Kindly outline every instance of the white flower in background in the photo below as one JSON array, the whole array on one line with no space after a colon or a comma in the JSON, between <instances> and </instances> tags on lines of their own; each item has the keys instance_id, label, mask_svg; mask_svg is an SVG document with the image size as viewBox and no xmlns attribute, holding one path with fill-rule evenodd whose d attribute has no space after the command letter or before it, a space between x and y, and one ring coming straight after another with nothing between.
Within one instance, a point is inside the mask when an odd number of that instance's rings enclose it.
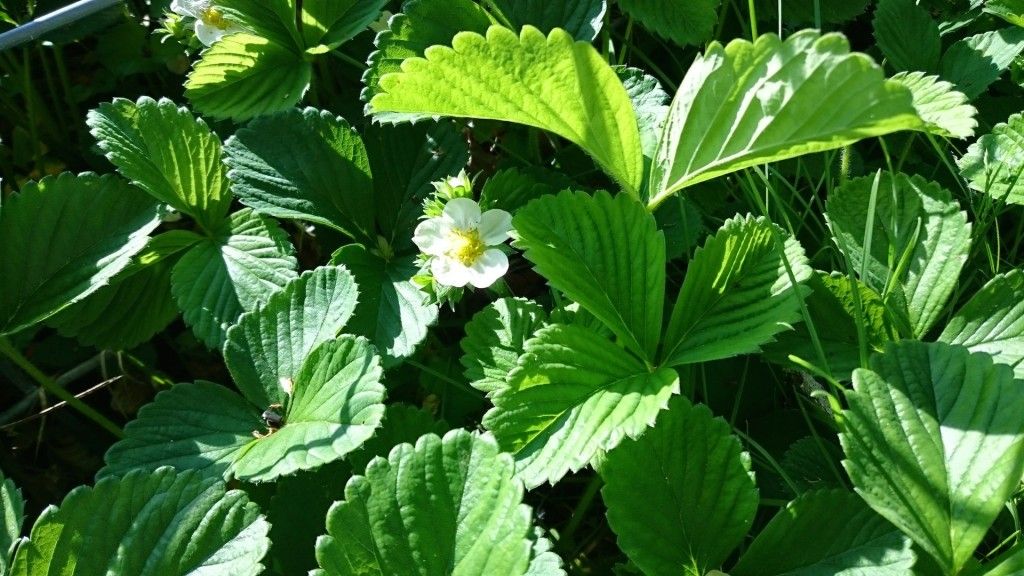
<instances>
[{"instance_id":1,"label":"white flower in background","mask_svg":"<svg viewBox=\"0 0 1024 576\"><path fill-rule=\"evenodd\" d=\"M468 198L455 198L447 202L440 216L426 220L417 226L413 240L423 253L431 256L431 273L438 283L461 288L469 283L478 288L488 287L508 271L508 259L504 252L495 247L508 240L511 227L511 215L504 210L494 209L481 213L478 203Z\"/></svg>"},{"instance_id":2,"label":"white flower in background","mask_svg":"<svg viewBox=\"0 0 1024 576\"><path fill-rule=\"evenodd\" d=\"M195 18L195 33L200 42L208 47L224 35L244 31L240 26L225 19L221 11L216 8L210 0L172 0L170 7L171 11L179 15Z\"/></svg>"}]
</instances>

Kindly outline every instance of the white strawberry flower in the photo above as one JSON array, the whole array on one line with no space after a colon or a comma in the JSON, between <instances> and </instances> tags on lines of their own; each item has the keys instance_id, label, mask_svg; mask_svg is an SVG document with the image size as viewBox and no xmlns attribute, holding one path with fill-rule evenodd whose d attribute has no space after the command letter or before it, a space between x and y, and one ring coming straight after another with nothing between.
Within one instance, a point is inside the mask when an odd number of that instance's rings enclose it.
<instances>
[{"instance_id":1,"label":"white strawberry flower","mask_svg":"<svg viewBox=\"0 0 1024 576\"><path fill-rule=\"evenodd\" d=\"M221 11L216 8L211 0L172 0L170 7L171 11L179 15L195 18L195 35L203 45L209 46L225 35L245 31L240 26L226 19Z\"/></svg>"},{"instance_id":2,"label":"white strawberry flower","mask_svg":"<svg viewBox=\"0 0 1024 576\"><path fill-rule=\"evenodd\" d=\"M511 214L503 210L493 209L482 213L478 203L468 198L455 198L448 201L440 216L425 220L416 227L413 240L422 252L431 257L430 266L433 277L440 284L461 288L468 283L478 288L488 287L508 271L508 257L497 246L509 239L511 228Z\"/></svg>"}]
</instances>

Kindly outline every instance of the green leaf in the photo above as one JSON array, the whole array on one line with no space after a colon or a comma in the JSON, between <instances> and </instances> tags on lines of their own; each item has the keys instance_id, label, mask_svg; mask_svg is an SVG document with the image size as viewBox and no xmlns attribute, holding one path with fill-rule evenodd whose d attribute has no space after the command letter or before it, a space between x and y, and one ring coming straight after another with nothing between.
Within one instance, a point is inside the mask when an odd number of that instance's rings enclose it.
<instances>
[{"instance_id":1,"label":"green leaf","mask_svg":"<svg viewBox=\"0 0 1024 576\"><path fill-rule=\"evenodd\" d=\"M573 181L563 173L539 167L515 168L500 169L484 183L479 202L482 210L498 208L513 214L533 200L548 195L553 195L561 191L572 187Z\"/></svg>"},{"instance_id":2,"label":"green leaf","mask_svg":"<svg viewBox=\"0 0 1024 576\"><path fill-rule=\"evenodd\" d=\"M836 242L858 274L866 257L865 275L860 280L883 296L887 306L906 322L909 336L917 338L925 334L938 318L955 286L970 249L971 226L948 190L919 176L884 173L880 177L873 207L871 201L874 176L850 180L830 195L826 207L828 221ZM871 247L866 256L864 248L866 226L869 221L873 223L871 230Z\"/></svg>"},{"instance_id":3,"label":"green leaf","mask_svg":"<svg viewBox=\"0 0 1024 576\"><path fill-rule=\"evenodd\" d=\"M1017 26L1000 30L988 31L960 40L949 47L942 59L941 74L943 78L956 84L959 90L972 99L982 94L1014 61L1024 48L1024 29Z\"/></svg>"},{"instance_id":4,"label":"green leaf","mask_svg":"<svg viewBox=\"0 0 1024 576\"><path fill-rule=\"evenodd\" d=\"M805 30L789 36L784 42L774 35L763 35L754 43L737 39L724 46L713 42L690 68L673 103L651 175L651 206L655 206L680 189L748 167L846 146L861 139L924 126L914 109L910 92L897 83L884 80L881 68L864 54L850 53L846 38L837 34L820 35L814 30Z\"/></svg>"},{"instance_id":5,"label":"green leaf","mask_svg":"<svg viewBox=\"0 0 1024 576\"><path fill-rule=\"evenodd\" d=\"M911 573L915 559L910 540L884 519L873 511L855 494L840 490L822 490L804 494L779 511L753 542L730 573L734 576L754 576L777 575L810 576L816 574L829 574L835 576L902 576Z\"/></svg>"},{"instance_id":6,"label":"green leaf","mask_svg":"<svg viewBox=\"0 0 1024 576\"><path fill-rule=\"evenodd\" d=\"M294 379L292 395L285 408L284 424L277 430L251 444L233 464L233 473L237 478L252 482L267 481L302 470L312 469L339 459L358 448L373 435L383 418L385 388L380 382L382 374L378 356L365 339L344 335L335 340L325 342L309 354Z\"/></svg>"},{"instance_id":7,"label":"green leaf","mask_svg":"<svg viewBox=\"0 0 1024 576\"><path fill-rule=\"evenodd\" d=\"M228 118L240 122L259 115L292 108L303 96L309 85L312 65L293 49L275 43L264 37L241 33L223 37L204 52L185 83L185 95L200 113L218 119Z\"/></svg>"},{"instance_id":8,"label":"green leaf","mask_svg":"<svg viewBox=\"0 0 1024 576\"><path fill-rule=\"evenodd\" d=\"M231 199L221 158L221 142L202 120L197 119L184 107L177 107L171 100L142 97L136 102L119 98L88 113L87 122L101 149L122 175L163 203L192 216L207 230L212 230L223 220L230 207Z\"/></svg>"},{"instance_id":9,"label":"green leaf","mask_svg":"<svg viewBox=\"0 0 1024 576\"><path fill-rule=\"evenodd\" d=\"M828 364L832 376L839 380L849 380L853 370L861 366L859 348L860 336L858 332L856 318L860 315L864 325L869 352L882 350L886 342L896 339L897 334L884 303L878 293L858 281L837 273L816 272L807 282L812 291L806 300L806 305ZM805 324L799 324L794 331L779 334L775 342L765 346L765 356L773 361L791 365L787 356L794 355L817 365L818 359L816 349ZM860 294L854 294L854 285Z\"/></svg>"},{"instance_id":10,"label":"green leaf","mask_svg":"<svg viewBox=\"0 0 1024 576\"><path fill-rule=\"evenodd\" d=\"M608 511L608 521L626 555L649 576L689 573L702 574L721 565L750 529L759 503L758 493L750 467L750 459L726 421L714 417L705 405L694 406L681 395L670 400L668 410L658 415L656 425L634 441L627 440L609 452L599 468L604 484L602 496Z\"/></svg>"},{"instance_id":11,"label":"green leaf","mask_svg":"<svg viewBox=\"0 0 1024 576\"><path fill-rule=\"evenodd\" d=\"M6 575L14 549L20 538L24 519L24 501L20 492L12 481L4 478L2 471L0 471L0 574Z\"/></svg>"},{"instance_id":12,"label":"green leaf","mask_svg":"<svg viewBox=\"0 0 1024 576\"><path fill-rule=\"evenodd\" d=\"M374 197L369 163L362 140L343 118L314 108L294 109L254 120L229 139L225 147L225 152L232 189L242 203L262 213L281 218L300 219L335 228L362 242L374 241Z\"/></svg>"},{"instance_id":13,"label":"green leaf","mask_svg":"<svg viewBox=\"0 0 1024 576\"><path fill-rule=\"evenodd\" d=\"M484 34L492 22L487 12L471 0L409 0L403 6L403 12L392 17L388 29L381 32L375 40L377 50L370 54L368 63L369 67L363 77L365 88L360 97L367 102L380 92L379 79L387 74L401 71L401 64L406 58L423 56L428 47L436 45L450 45L454 36L461 31L469 31ZM429 117L421 114L388 114L376 116L382 120L400 121Z\"/></svg>"},{"instance_id":14,"label":"green leaf","mask_svg":"<svg viewBox=\"0 0 1024 576\"><path fill-rule=\"evenodd\" d=\"M396 251L411 246L412 232L422 214L422 202L434 189L431 183L458 174L467 164L470 157L466 140L451 121L432 125L427 123L393 126L370 125L366 128L364 139L373 175L373 188L377 225Z\"/></svg>"},{"instance_id":15,"label":"green leaf","mask_svg":"<svg viewBox=\"0 0 1024 576\"><path fill-rule=\"evenodd\" d=\"M363 444L359 449L348 456L347 460L355 471L360 472L364 471L371 460L378 456L385 458L395 446L404 443L414 443L421 436L427 434L442 435L450 429L445 420L437 420L429 411L404 404L392 404L387 406L382 424L375 435Z\"/></svg>"},{"instance_id":16,"label":"green leaf","mask_svg":"<svg viewBox=\"0 0 1024 576\"><path fill-rule=\"evenodd\" d=\"M783 238L783 232L763 217L756 218L749 216L731 219L696 252L689 266L665 334L664 363L671 366L715 360L758 351L762 345L772 341L776 334L791 328L790 324L801 318L800 300L806 295L806 289L792 284L785 268L787 260L798 283L804 283L812 273L800 244L793 238Z\"/></svg>"},{"instance_id":17,"label":"green leaf","mask_svg":"<svg viewBox=\"0 0 1024 576\"><path fill-rule=\"evenodd\" d=\"M968 148L967 153L957 161L961 176L967 181L970 188L1011 204L1024 205L1024 180L1020 179L1024 171L1024 114L1017 113L1010 116L1006 123L1000 123L994 126L991 133L982 136Z\"/></svg>"},{"instance_id":18,"label":"green leaf","mask_svg":"<svg viewBox=\"0 0 1024 576\"><path fill-rule=\"evenodd\" d=\"M97 477L120 476L137 469L151 471L163 466L172 466L179 470L193 470L205 477L230 479L231 463L254 441L253 432L263 432L265 426L260 417L260 410L226 387L208 382L199 381L194 383L180 383L158 394L155 399L141 408L136 418L124 426L125 438L112 445L104 457L106 465L97 473Z\"/></svg>"},{"instance_id":19,"label":"green leaf","mask_svg":"<svg viewBox=\"0 0 1024 576\"><path fill-rule=\"evenodd\" d=\"M460 343L463 354L461 360L466 378L474 388L490 394L506 386L507 376L516 365L523 352L525 343L547 321L547 314L543 308L533 301L521 298L502 298L488 305L465 324L465 336Z\"/></svg>"},{"instance_id":20,"label":"green leaf","mask_svg":"<svg viewBox=\"0 0 1024 576\"><path fill-rule=\"evenodd\" d=\"M63 310L48 320L47 324L58 329L62 335L75 338L82 344L108 350L127 350L147 341L170 324L178 316L178 309L171 293L171 273L174 261L161 259L147 262L139 262L120 274L108 285L95 292L85 299Z\"/></svg>"},{"instance_id":21,"label":"green leaf","mask_svg":"<svg viewBox=\"0 0 1024 576\"><path fill-rule=\"evenodd\" d=\"M244 311L252 309L295 277L297 262L287 236L274 221L260 216L248 208L235 213L217 232L214 237L206 239L186 252L174 267L172 273L172 293L184 315L184 320L209 348L219 349L223 347L228 329Z\"/></svg>"},{"instance_id":22,"label":"green leaf","mask_svg":"<svg viewBox=\"0 0 1024 576\"><path fill-rule=\"evenodd\" d=\"M346 498L332 507L327 516L327 534L317 540L317 558L322 570L313 573L323 576L338 576L360 574L496 574L512 576L525 574L531 558L531 510L522 503L523 488L513 475L513 460L506 454L502 454L493 439L459 429L446 434L443 439L431 434L421 437L414 446L405 443L391 451L388 459L379 458L370 463L365 476L355 476L346 487Z\"/></svg>"},{"instance_id":23,"label":"green leaf","mask_svg":"<svg viewBox=\"0 0 1024 576\"><path fill-rule=\"evenodd\" d=\"M657 150L658 143L662 133L669 108L669 96L663 89L657 79L636 68L623 67L616 70L630 98L638 121L641 143L641 147L645 162L645 172L649 172L650 164Z\"/></svg>"},{"instance_id":24,"label":"green leaf","mask_svg":"<svg viewBox=\"0 0 1024 576\"><path fill-rule=\"evenodd\" d=\"M269 547L269 525L242 490L227 490L221 481L200 478L195 472L176 473L172 468L162 468L153 473L139 471L122 477L102 479L93 487L78 487L69 494L58 509L51 506L44 511L33 527L30 539L19 548L11 573L16 576L90 576L102 574L126 574L152 576L176 574L258 575L264 567L259 563Z\"/></svg>"},{"instance_id":25,"label":"green leaf","mask_svg":"<svg viewBox=\"0 0 1024 576\"><path fill-rule=\"evenodd\" d=\"M888 346L885 353L872 356L871 368L854 371L854 391L846 393L849 407L843 414L844 430L840 437L847 459L844 464L859 493L872 508L903 531L936 560L945 574L956 574L966 564L1011 494L1015 491L1024 470L1024 424L1019 417L1024 409L1024 398L1009 366L994 364L990 356L943 343L902 342Z\"/></svg>"},{"instance_id":26,"label":"green leaf","mask_svg":"<svg viewBox=\"0 0 1024 576\"><path fill-rule=\"evenodd\" d=\"M93 174L74 175L66 173L22 185L21 192L7 198L0 214L0 335L14 333L40 322L98 290L130 263L131 257L145 246L148 234L159 224L155 203L140 191L114 176L100 177Z\"/></svg>"},{"instance_id":27,"label":"green leaf","mask_svg":"<svg viewBox=\"0 0 1024 576\"><path fill-rule=\"evenodd\" d=\"M257 407L286 403L285 383L292 383L300 367L311 351L323 343L336 337L349 320L356 306L357 290L351 274L344 268L325 266L306 272L286 285L283 290L271 294L268 299L240 317L237 323L229 329L223 352L225 361L235 383L244 397Z\"/></svg>"},{"instance_id":28,"label":"green leaf","mask_svg":"<svg viewBox=\"0 0 1024 576\"><path fill-rule=\"evenodd\" d=\"M564 29L578 40L592 42L600 32L607 9L606 0L563 0L559 2L552 2L545 0L496 0L492 3L516 29L528 25L534 26L546 34L556 28Z\"/></svg>"},{"instance_id":29,"label":"green leaf","mask_svg":"<svg viewBox=\"0 0 1024 576\"><path fill-rule=\"evenodd\" d=\"M966 138L972 136L977 125L975 118L977 111L973 106L969 105L967 96L956 90L951 83L939 80L937 76L929 76L922 72L902 72L893 76L891 80L899 83L909 89L913 96L913 105L925 124L925 131L945 137Z\"/></svg>"},{"instance_id":30,"label":"green leaf","mask_svg":"<svg viewBox=\"0 0 1024 576\"><path fill-rule=\"evenodd\" d=\"M642 25L658 35L674 42L679 45L701 45L714 36L718 15L719 0L693 0L685 2L678 2L671 0L618 0L622 10L634 18Z\"/></svg>"},{"instance_id":31,"label":"green leaf","mask_svg":"<svg viewBox=\"0 0 1024 576\"><path fill-rule=\"evenodd\" d=\"M383 7L387 4L387 0L320 0L302 3L302 27L306 46L324 45L333 50L354 37L378 18Z\"/></svg>"},{"instance_id":32,"label":"green leaf","mask_svg":"<svg viewBox=\"0 0 1024 576\"><path fill-rule=\"evenodd\" d=\"M995 15L1009 23L1019 26L1024 26L1024 2L1021 0L985 0L983 11Z\"/></svg>"},{"instance_id":33,"label":"green leaf","mask_svg":"<svg viewBox=\"0 0 1024 576\"><path fill-rule=\"evenodd\" d=\"M924 6L919 6L912 0L880 0L874 14L873 24L875 37L879 48L886 58L890 66L897 71L913 71L936 72L942 51L942 42L938 26Z\"/></svg>"},{"instance_id":34,"label":"green leaf","mask_svg":"<svg viewBox=\"0 0 1024 576\"><path fill-rule=\"evenodd\" d=\"M938 340L968 348L972 352L984 352L992 355L993 360L1013 366L1016 378L1024 380L1024 286L1024 272L1016 269L1007 273L998 275L985 284L949 321Z\"/></svg>"},{"instance_id":35,"label":"green leaf","mask_svg":"<svg viewBox=\"0 0 1024 576\"><path fill-rule=\"evenodd\" d=\"M613 197L603 191L592 197L584 193L567 191L554 196L544 197L531 203L516 214L513 225L519 236L516 245L524 250L525 256L550 283L597 317L614 332L627 348L653 362L661 331L665 285L665 251L663 235L657 231L654 219L636 200L624 194Z\"/></svg>"},{"instance_id":36,"label":"green leaf","mask_svg":"<svg viewBox=\"0 0 1024 576\"><path fill-rule=\"evenodd\" d=\"M257 36L268 39L273 44L283 47L294 47L297 51L305 47L297 27L295 5L295 0L265 0L255 3L250 0L217 0L216 6L228 21L237 23Z\"/></svg>"},{"instance_id":37,"label":"green leaf","mask_svg":"<svg viewBox=\"0 0 1024 576\"><path fill-rule=\"evenodd\" d=\"M358 245L349 245L341 248L332 258L332 263L346 266L354 276L359 290L359 301L354 314L348 324L348 331L369 338L381 353L384 366L389 367L410 356L427 335L427 328L438 318L438 305L427 303L426 296L411 279L418 272L413 257L400 257L388 261Z\"/></svg>"},{"instance_id":38,"label":"green leaf","mask_svg":"<svg viewBox=\"0 0 1024 576\"><path fill-rule=\"evenodd\" d=\"M461 32L452 39L452 47L436 46L426 50L424 58L408 58L402 64L402 71L380 78L380 91L368 102L369 113L396 112L490 119L520 123L553 132L576 144L589 153L601 167L629 193L636 195L643 177L639 136L636 119L624 88L609 65L591 45L585 42L575 42L567 32L556 28L546 37L533 26L525 26L520 35L499 26L491 26L486 37L472 32Z\"/></svg>"},{"instance_id":39,"label":"green leaf","mask_svg":"<svg viewBox=\"0 0 1024 576\"><path fill-rule=\"evenodd\" d=\"M665 408L670 397L679 392L679 377L669 368L651 369L643 362L602 337L582 328L554 324L541 329L527 344L515 370L508 377L508 386L492 397L495 407L486 414L483 421L485 427L493 431L502 449L516 456L518 473L528 488L547 482L555 483L568 472L582 469L601 451L611 450L626 437L636 438L653 424L658 412Z\"/></svg>"}]
</instances>

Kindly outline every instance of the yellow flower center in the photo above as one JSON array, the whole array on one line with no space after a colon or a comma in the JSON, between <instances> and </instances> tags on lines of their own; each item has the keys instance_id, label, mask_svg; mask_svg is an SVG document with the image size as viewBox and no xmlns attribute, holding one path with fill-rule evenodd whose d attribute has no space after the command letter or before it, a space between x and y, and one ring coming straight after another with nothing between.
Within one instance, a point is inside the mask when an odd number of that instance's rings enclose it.
<instances>
[{"instance_id":1,"label":"yellow flower center","mask_svg":"<svg viewBox=\"0 0 1024 576\"><path fill-rule=\"evenodd\" d=\"M482 240L479 231L475 229L464 230L460 229L453 229L451 233L450 242L450 247L447 253L448 256L459 261L463 265L468 267L471 266L482 256L486 249L486 245Z\"/></svg>"},{"instance_id":2,"label":"yellow flower center","mask_svg":"<svg viewBox=\"0 0 1024 576\"><path fill-rule=\"evenodd\" d=\"M206 24L217 28L223 30L228 28L229 24L220 11L213 7L210 6L203 9L200 13L200 19Z\"/></svg>"}]
</instances>

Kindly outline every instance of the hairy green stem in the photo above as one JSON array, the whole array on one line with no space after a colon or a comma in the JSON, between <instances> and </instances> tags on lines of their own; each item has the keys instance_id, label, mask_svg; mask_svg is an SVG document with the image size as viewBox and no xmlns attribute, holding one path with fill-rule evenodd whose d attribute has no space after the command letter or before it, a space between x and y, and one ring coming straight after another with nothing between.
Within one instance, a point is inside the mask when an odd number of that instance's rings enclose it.
<instances>
[{"instance_id":1,"label":"hairy green stem","mask_svg":"<svg viewBox=\"0 0 1024 576\"><path fill-rule=\"evenodd\" d=\"M69 405L119 439L124 437L124 433L116 424L60 386L54 379L45 374L14 347L6 337L0 337L0 352L31 377L44 389Z\"/></svg>"}]
</instances>

